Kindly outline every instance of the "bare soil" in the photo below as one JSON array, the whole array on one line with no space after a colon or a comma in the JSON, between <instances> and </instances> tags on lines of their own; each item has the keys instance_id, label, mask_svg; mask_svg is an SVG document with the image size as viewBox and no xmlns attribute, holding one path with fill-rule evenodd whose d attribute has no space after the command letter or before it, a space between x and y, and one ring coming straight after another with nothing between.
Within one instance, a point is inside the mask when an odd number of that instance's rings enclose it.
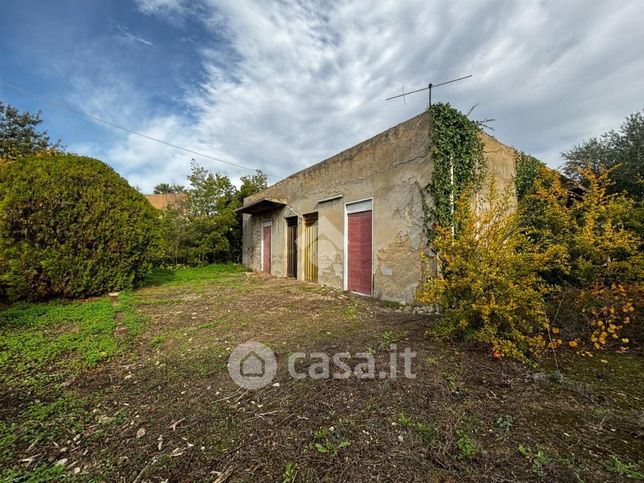
<instances>
[{"instance_id":1,"label":"bare soil","mask_svg":"<svg viewBox=\"0 0 644 483\"><path fill-rule=\"evenodd\" d=\"M644 457L644 389L641 357L616 353L585 360L562 352L558 361L563 377L556 376L552 360L542 361L538 367L528 367L509 360L494 361L486 348L475 345L433 342L425 335L433 316L414 314L411 308L388 304L297 281L240 273L198 283L164 284L137 291L135 306L146 318L146 329L134 339L129 350L92 369L86 370L65 389L83 401L91 417L76 440L40 448L53 461L64 444L69 478L117 481L550 481L615 481L639 474ZM293 380L285 369L288 356L295 352L351 352L351 366L362 360L354 354L372 352L380 368L388 364L392 342L401 350L408 346L417 353L412 366L416 378ZM268 345L277 353L278 371L273 384L257 391L244 391L231 380L226 367L228 356L236 345L253 339Z\"/></svg>"}]
</instances>

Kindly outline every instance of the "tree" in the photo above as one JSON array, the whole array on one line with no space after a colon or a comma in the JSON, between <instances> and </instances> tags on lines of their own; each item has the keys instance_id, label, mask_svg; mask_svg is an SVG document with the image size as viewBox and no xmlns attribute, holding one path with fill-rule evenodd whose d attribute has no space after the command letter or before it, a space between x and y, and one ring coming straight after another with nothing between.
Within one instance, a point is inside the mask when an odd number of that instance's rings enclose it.
<instances>
[{"instance_id":1,"label":"tree","mask_svg":"<svg viewBox=\"0 0 644 483\"><path fill-rule=\"evenodd\" d=\"M184 193L187 191L183 185L164 183L160 183L155 186L153 190L153 194L171 194Z\"/></svg>"},{"instance_id":2,"label":"tree","mask_svg":"<svg viewBox=\"0 0 644 483\"><path fill-rule=\"evenodd\" d=\"M185 198L180 205L164 210L161 215L162 238L159 263L172 265L181 264L191 265L218 262L239 261L241 257L242 233L242 216L235 211L241 206L245 197L249 196L266 187L268 178L259 170L253 175L241 177L241 186L238 190L227 176L209 170L193 161L191 173L188 177L189 184ZM172 185L164 184L156 186L164 190Z\"/></svg>"},{"instance_id":3,"label":"tree","mask_svg":"<svg viewBox=\"0 0 644 483\"><path fill-rule=\"evenodd\" d=\"M230 208L235 209L234 202L236 199L236 189L228 177L211 171L193 161L191 164L192 171L188 178L191 188L188 193L188 197L190 201L190 211L193 216L208 216L212 217L222 215L226 209Z\"/></svg>"},{"instance_id":4,"label":"tree","mask_svg":"<svg viewBox=\"0 0 644 483\"><path fill-rule=\"evenodd\" d=\"M27 112L21 113L15 108L0 101L0 160L14 160L20 157L40 152L53 151L58 151L61 147L60 142L52 143L46 131L39 131L38 126L43 122L40 117L40 113L32 114Z\"/></svg>"},{"instance_id":5,"label":"tree","mask_svg":"<svg viewBox=\"0 0 644 483\"><path fill-rule=\"evenodd\" d=\"M240 178L242 183L239 189L238 196L240 206L242 205L245 198L254 194L267 188L268 185L267 180L267 175L260 170L256 170L253 175L243 176Z\"/></svg>"},{"instance_id":6,"label":"tree","mask_svg":"<svg viewBox=\"0 0 644 483\"><path fill-rule=\"evenodd\" d=\"M566 160L564 167L565 174L574 180L585 185L589 182L583 175L584 170L598 175L604 170L611 170L610 177L612 184L610 188L611 193L625 192L633 199L639 202L644 201L644 182L642 169L644 165L644 109L627 117L618 131L611 130L598 137L594 137L561 154Z\"/></svg>"},{"instance_id":7,"label":"tree","mask_svg":"<svg viewBox=\"0 0 644 483\"><path fill-rule=\"evenodd\" d=\"M0 170L0 289L9 300L39 300L56 297L73 298L97 295L110 291L130 288L138 285L151 265L157 240L158 217L155 211L143 196L134 189L110 167L98 160L80 156L59 154L55 156L24 156L19 163L9 163Z\"/></svg>"}]
</instances>

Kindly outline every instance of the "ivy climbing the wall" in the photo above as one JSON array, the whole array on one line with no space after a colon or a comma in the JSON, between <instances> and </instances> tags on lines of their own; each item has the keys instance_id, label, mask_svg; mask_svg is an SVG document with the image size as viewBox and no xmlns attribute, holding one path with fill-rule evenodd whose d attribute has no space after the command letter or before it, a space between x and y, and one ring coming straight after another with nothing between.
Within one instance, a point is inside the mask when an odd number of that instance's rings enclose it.
<instances>
[{"instance_id":1,"label":"ivy climbing the wall","mask_svg":"<svg viewBox=\"0 0 644 483\"><path fill-rule=\"evenodd\" d=\"M435 225L446 227L453 225L453 204L464 191L475 189L482 179L484 170L483 143L480 137L479 125L447 103L438 103L431 106L428 111L430 118L430 137L433 167L431 182L423 188L424 194L430 196L434 206L424 203L426 233L430 241L434 238Z\"/></svg>"},{"instance_id":2,"label":"ivy climbing the wall","mask_svg":"<svg viewBox=\"0 0 644 483\"><path fill-rule=\"evenodd\" d=\"M516 175L515 182L516 194L519 201L523 200L526 195L533 194L539 178L545 169L545 164L538 159L521 151L515 150L515 165Z\"/></svg>"}]
</instances>

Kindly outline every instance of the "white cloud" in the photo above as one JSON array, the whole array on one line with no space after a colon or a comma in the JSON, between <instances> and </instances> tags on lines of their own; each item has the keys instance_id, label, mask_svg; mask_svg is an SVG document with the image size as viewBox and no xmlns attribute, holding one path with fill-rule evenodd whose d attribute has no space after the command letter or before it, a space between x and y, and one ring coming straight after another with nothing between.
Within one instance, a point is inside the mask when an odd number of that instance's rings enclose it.
<instances>
[{"instance_id":1,"label":"white cloud","mask_svg":"<svg viewBox=\"0 0 644 483\"><path fill-rule=\"evenodd\" d=\"M105 154L107 159L118 161L120 173L124 176L133 184L149 191L150 185L163 180L170 182L180 182L182 179L175 179L178 173L186 173L189 168L190 157L171 149L164 145L152 142L142 137L130 135L125 143L114 144ZM142 133L158 139L172 139L179 143L192 141L183 134L189 132L182 119L174 116L153 119Z\"/></svg>"},{"instance_id":2,"label":"white cloud","mask_svg":"<svg viewBox=\"0 0 644 483\"><path fill-rule=\"evenodd\" d=\"M474 117L495 117L495 134L500 140L540 156L553 165L559 164L558 153L587 137L619 125L624 116L641 108L641 80L644 76L644 59L640 54L644 33L638 24L644 13L643 2L559 2L494 0L484 3L477 1L361 1L330 4L323 2L244 2L237 0L206 0L198 6L177 0L140 0L141 11L177 22L180 16L197 15L214 34L228 38L227 46L200 45L206 79L198 89L186 93L184 99L191 111L190 119L177 116L154 117L142 122L146 133L189 148L283 176L326 158L424 110L426 103L425 93L407 97L407 105L400 101L384 102L384 98L399 93L403 82L406 90L472 73L474 78L435 90L433 99L446 100L465 111L478 102ZM180 181L187 172L190 156L130 135L121 143L108 150L109 159L134 183L147 190L160 181ZM244 172L200 158L201 163L237 177Z\"/></svg>"},{"instance_id":3,"label":"white cloud","mask_svg":"<svg viewBox=\"0 0 644 483\"><path fill-rule=\"evenodd\" d=\"M180 0L137 0L137 3L141 11L147 14L174 14L184 12L184 2Z\"/></svg>"}]
</instances>

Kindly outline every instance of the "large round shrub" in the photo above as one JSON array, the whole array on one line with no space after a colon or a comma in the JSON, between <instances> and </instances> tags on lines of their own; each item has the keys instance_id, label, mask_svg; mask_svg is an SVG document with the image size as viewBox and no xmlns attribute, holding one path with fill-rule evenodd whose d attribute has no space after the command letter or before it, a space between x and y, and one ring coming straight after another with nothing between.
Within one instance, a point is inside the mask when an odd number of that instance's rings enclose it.
<instances>
[{"instance_id":1,"label":"large round shrub","mask_svg":"<svg viewBox=\"0 0 644 483\"><path fill-rule=\"evenodd\" d=\"M143 196L134 189L109 166L95 159L73 155L57 155L26 158L0 166L0 292L9 300L38 300L55 297L74 298L100 294L109 291L129 288L139 284L149 267L156 243L157 223L155 211Z\"/></svg>"}]
</instances>

